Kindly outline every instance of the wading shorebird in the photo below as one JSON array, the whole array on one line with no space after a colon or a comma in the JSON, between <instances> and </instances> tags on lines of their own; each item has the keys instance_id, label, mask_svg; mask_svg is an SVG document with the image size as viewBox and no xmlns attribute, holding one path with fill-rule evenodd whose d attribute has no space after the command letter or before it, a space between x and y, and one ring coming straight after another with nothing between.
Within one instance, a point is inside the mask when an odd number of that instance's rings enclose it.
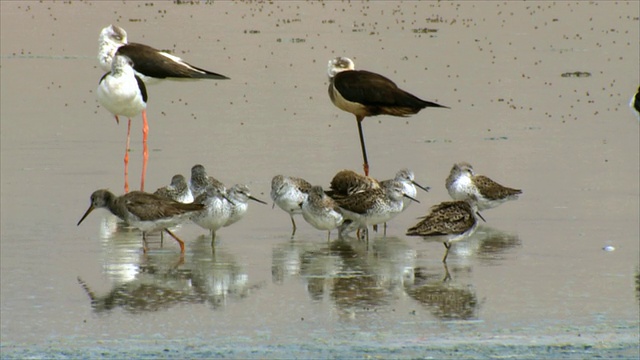
<instances>
[{"instance_id":1,"label":"wading shorebird","mask_svg":"<svg viewBox=\"0 0 640 360\"><path fill-rule=\"evenodd\" d=\"M207 187L212 187L216 189L220 194L225 195L227 190L224 184L220 181L211 176L208 175L203 165L197 164L192 167L191 172L191 179L190 177L189 187L194 197L195 198L204 193L207 189Z\"/></svg>"},{"instance_id":2,"label":"wading shorebird","mask_svg":"<svg viewBox=\"0 0 640 360\"><path fill-rule=\"evenodd\" d=\"M119 80L120 85L105 85L103 92L113 93L109 95L98 95L99 102L115 115L118 122L118 115L126 116L130 118L142 112L143 120L143 165L140 191L144 191L144 182L148 159L147 137L148 129L146 110L147 95L144 83L151 84L163 79L229 79L228 77L196 67L187 63L179 57L143 44L133 43L128 43L126 30L114 25L109 25L101 30L99 37L98 60L101 68L105 71L113 73L113 67L119 57L123 56L129 59L128 63L132 73L136 75L140 90L136 90L135 83L129 79L129 75ZM128 157L130 124L129 120L127 140L127 151L125 155L125 192L128 192ZM140 95L138 100L129 99L135 91L139 91ZM122 104L114 110L108 108L123 102L131 102L126 107ZM143 108L137 109L141 106L140 102L144 103Z\"/></svg>"},{"instance_id":3,"label":"wading shorebird","mask_svg":"<svg viewBox=\"0 0 640 360\"><path fill-rule=\"evenodd\" d=\"M417 197L417 187L428 193L431 187L426 186L426 187L419 184L415 181L415 176L412 170L407 168L403 168L396 173L393 179L384 180L379 183L383 187L387 186L390 182L395 181L400 182L403 186L403 190L406 195L413 198ZM408 198L403 198L403 212L413 201Z\"/></svg>"},{"instance_id":4,"label":"wading shorebird","mask_svg":"<svg viewBox=\"0 0 640 360\"><path fill-rule=\"evenodd\" d=\"M183 203L192 203L194 200L194 198L184 176L180 174L177 174L173 176L170 184L166 186L157 189L154 193L155 195ZM161 232L161 245L163 242L163 232ZM175 227L170 230L174 231Z\"/></svg>"},{"instance_id":5,"label":"wading shorebird","mask_svg":"<svg viewBox=\"0 0 640 360\"><path fill-rule=\"evenodd\" d=\"M204 204L206 208L201 211L192 214L191 220L201 227L210 230L212 240L211 245L215 247L216 231L223 227L227 227L240 220L246 213L248 209L248 201L253 200L260 203L265 204L265 202L256 198L251 196L248 186L241 184L237 184L230 188L226 194L222 194L219 189L213 186L207 186L204 192L195 199L195 203Z\"/></svg>"},{"instance_id":6,"label":"wading shorebird","mask_svg":"<svg viewBox=\"0 0 640 360\"><path fill-rule=\"evenodd\" d=\"M297 229L293 215L302 213L301 204L305 201L312 186L309 182L301 178L281 175L277 175L272 178L270 197L274 202L272 208L276 205L289 214L292 224L292 239Z\"/></svg>"},{"instance_id":7,"label":"wading shorebird","mask_svg":"<svg viewBox=\"0 0 640 360\"><path fill-rule=\"evenodd\" d=\"M432 207L427 215L422 220L412 227L408 229L406 235L411 236L420 236L427 240L437 241L442 242L446 249L442 262L445 263L452 243L462 240L472 235L476 230L478 223L476 217L477 209L474 200L468 201L457 201L443 202Z\"/></svg>"},{"instance_id":8,"label":"wading shorebird","mask_svg":"<svg viewBox=\"0 0 640 360\"><path fill-rule=\"evenodd\" d=\"M128 119L126 147L124 159L125 167L125 192L129 192L128 177L129 148L130 140L131 118L142 113L143 125L143 165L141 179L141 191L143 191L148 157L147 137L148 133L148 125L146 112L147 102L147 94L144 82L134 73L132 60L126 56L118 55L113 59L111 70L101 78L96 92L97 98L100 104L115 116L116 121L119 125L119 116L126 116Z\"/></svg>"},{"instance_id":9,"label":"wading shorebird","mask_svg":"<svg viewBox=\"0 0 640 360\"><path fill-rule=\"evenodd\" d=\"M172 200L163 198L153 194L137 191L133 191L117 197L105 188L92 193L91 198L91 205L82 217L77 224L79 226L88 215L96 208L106 208L113 214L132 226L141 230L143 238L143 252L147 251L146 234L160 230L164 230L176 240L180 245L181 253L184 253L184 242L169 230L168 228L179 224L187 220L191 214L205 207L201 204L185 204Z\"/></svg>"},{"instance_id":10,"label":"wading shorebird","mask_svg":"<svg viewBox=\"0 0 640 360\"><path fill-rule=\"evenodd\" d=\"M171 184L157 189L154 194L162 197L183 203L190 203L194 201L194 198L184 176L180 174L177 174L172 177Z\"/></svg>"},{"instance_id":11,"label":"wading shorebird","mask_svg":"<svg viewBox=\"0 0 640 360\"><path fill-rule=\"evenodd\" d=\"M404 168L397 172L393 179L379 181L371 177L362 175L350 170L341 170L334 176L330 184L330 189L326 193L334 199L338 199L346 197L360 191L388 186L393 181L398 181L403 185L405 194L414 199L417 195L417 187L427 192L429 191L430 187L425 187L415 182L415 175L410 169ZM403 212L407 208L412 201L408 198L403 198ZM373 225L373 229L377 232L377 225ZM385 224L385 236L386 234L386 222Z\"/></svg>"},{"instance_id":12,"label":"wading shorebird","mask_svg":"<svg viewBox=\"0 0 640 360\"><path fill-rule=\"evenodd\" d=\"M310 190L308 196L305 201L302 202L301 207L303 218L316 229L321 230L328 230L328 235L327 240L330 241L330 235L331 231L339 226L343 223L343 215L338 205L333 199L326 195L322 187L320 186L313 186Z\"/></svg>"},{"instance_id":13,"label":"wading shorebird","mask_svg":"<svg viewBox=\"0 0 640 360\"><path fill-rule=\"evenodd\" d=\"M198 212L194 212L190 218L193 222L204 229L210 230L212 248L214 247L216 234L217 230L223 227L229 218L230 212L230 207L225 204L229 202L224 195L216 188L212 186L208 186L195 198L194 203L200 204L204 205L204 209Z\"/></svg>"},{"instance_id":14,"label":"wading shorebird","mask_svg":"<svg viewBox=\"0 0 640 360\"><path fill-rule=\"evenodd\" d=\"M221 80L230 78L226 76L196 67L188 63L176 56L143 44L133 43L128 43L127 34L125 30L115 25L110 25L102 29L99 38L98 60L101 67L104 71L110 71L113 59L117 54L126 55L133 61L134 69L139 77L147 84L151 84L163 79L214 79Z\"/></svg>"},{"instance_id":15,"label":"wading shorebird","mask_svg":"<svg viewBox=\"0 0 640 360\"><path fill-rule=\"evenodd\" d=\"M230 209L230 214L228 220L225 222L224 227L230 226L244 217L248 209L248 205L249 199L259 203L267 205L267 203L251 195L249 187L243 184L236 184L230 188L227 195L230 201L226 201Z\"/></svg>"},{"instance_id":16,"label":"wading shorebird","mask_svg":"<svg viewBox=\"0 0 640 360\"><path fill-rule=\"evenodd\" d=\"M364 163L364 173L368 176L369 168L362 126L362 122L366 116L387 115L405 117L414 114L427 107L449 108L436 103L423 100L399 88L393 81L379 74L363 70L355 70L354 62L346 57L338 57L329 61L328 66L328 74L330 81L328 90L330 98L334 105L344 111L354 114L356 118Z\"/></svg>"},{"instance_id":17,"label":"wading shorebird","mask_svg":"<svg viewBox=\"0 0 640 360\"><path fill-rule=\"evenodd\" d=\"M403 198L405 197L417 202L419 201L405 194L403 184L396 181L388 183L384 188L369 189L355 193L345 198L336 200L344 217L344 221L340 228L340 234L347 234L355 230L361 230L366 232L366 238L368 241L368 226L384 223L389 221L402 212L403 206Z\"/></svg>"},{"instance_id":18,"label":"wading shorebird","mask_svg":"<svg viewBox=\"0 0 640 360\"><path fill-rule=\"evenodd\" d=\"M464 162L459 163L454 164L446 181L446 187L452 199L457 200L468 200L473 199L477 204L478 215L483 221L487 221L478 212L496 207L509 200L516 200L523 190L505 187L485 176L475 174L472 166L468 163Z\"/></svg>"},{"instance_id":19,"label":"wading shorebird","mask_svg":"<svg viewBox=\"0 0 640 360\"><path fill-rule=\"evenodd\" d=\"M376 179L368 176L362 175L352 170L344 169L335 174L330 183L330 189L325 193L335 200L343 198L365 190L380 188L380 182Z\"/></svg>"}]
</instances>

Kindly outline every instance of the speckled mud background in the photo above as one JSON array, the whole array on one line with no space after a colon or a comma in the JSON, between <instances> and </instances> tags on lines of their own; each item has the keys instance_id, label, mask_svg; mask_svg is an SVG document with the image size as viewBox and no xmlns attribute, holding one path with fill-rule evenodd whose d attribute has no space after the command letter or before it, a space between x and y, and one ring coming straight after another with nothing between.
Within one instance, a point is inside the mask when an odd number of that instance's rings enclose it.
<instances>
[{"instance_id":1,"label":"speckled mud background","mask_svg":"<svg viewBox=\"0 0 640 360\"><path fill-rule=\"evenodd\" d=\"M0 2L1 156L0 357L13 358L639 358L639 318L640 168L639 123L627 106L640 81L638 1L601 2L228 2L175 4L171 2ZM150 155L146 190L154 190L199 162L226 184L247 183L255 196L269 202L270 179L277 174L300 176L326 187L334 173L343 168L361 170L361 157L354 117L334 107L327 96L326 61L336 56L350 56L359 68L382 73L419 97L450 106L451 110L429 109L407 119L384 116L364 120L372 176L389 179L401 166L413 169L419 182L433 189L418 195L420 201L388 224L387 235L372 233L369 248L354 239L326 241L326 235L298 219L298 232L292 241L289 217L279 209L252 203L244 220L220 231L214 254L202 228L187 223L176 231L188 243L184 258L174 242L153 237L150 252L142 254L139 234L103 211L96 211L79 228L75 225L89 204L89 194L100 187L123 192L122 165L126 128L96 103L95 90L101 75L96 58L98 32L112 22L126 28L130 40L170 51L194 64L231 77L228 81L168 82L149 86ZM477 172L525 192L520 199L484 213L487 222L470 240L454 245L446 269L441 262L444 246L403 235L431 205L449 199L443 184L453 162L470 161ZM130 182L135 189L141 168L141 120L133 122Z\"/></svg>"}]
</instances>

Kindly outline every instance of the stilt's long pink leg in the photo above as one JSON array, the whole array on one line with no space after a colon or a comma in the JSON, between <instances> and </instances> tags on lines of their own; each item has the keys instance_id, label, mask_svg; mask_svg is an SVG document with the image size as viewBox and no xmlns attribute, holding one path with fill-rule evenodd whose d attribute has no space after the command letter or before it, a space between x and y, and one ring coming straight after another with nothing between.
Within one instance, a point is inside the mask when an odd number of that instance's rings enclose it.
<instances>
[{"instance_id":1,"label":"stilt's long pink leg","mask_svg":"<svg viewBox=\"0 0 640 360\"><path fill-rule=\"evenodd\" d=\"M143 125L143 162L142 169L141 182L140 191L144 191L144 185L148 159L148 147L147 143L148 133L149 128L148 125L146 113L146 109L142 111Z\"/></svg>"},{"instance_id":2,"label":"stilt's long pink leg","mask_svg":"<svg viewBox=\"0 0 640 360\"><path fill-rule=\"evenodd\" d=\"M366 152L366 148L364 138L362 127L362 122L364 119L364 117L356 116L360 140L362 151L363 158L364 162L363 167L365 175L366 176L370 175L369 174L369 166Z\"/></svg>"},{"instance_id":3,"label":"stilt's long pink leg","mask_svg":"<svg viewBox=\"0 0 640 360\"><path fill-rule=\"evenodd\" d=\"M124 183L125 193L128 193L129 189L128 178L128 168L129 158L130 138L131 120L129 117L128 121L127 136L126 143L126 147L124 159Z\"/></svg>"}]
</instances>

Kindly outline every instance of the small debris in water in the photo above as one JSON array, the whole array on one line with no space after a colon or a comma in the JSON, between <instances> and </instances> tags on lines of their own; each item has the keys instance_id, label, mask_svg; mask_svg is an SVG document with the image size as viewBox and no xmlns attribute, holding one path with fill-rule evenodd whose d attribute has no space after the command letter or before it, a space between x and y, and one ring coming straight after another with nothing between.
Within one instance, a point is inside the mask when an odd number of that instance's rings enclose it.
<instances>
[{"instance_id":1,"label":"small debris in water","mask_svg":"<svg viewBox=\"0 0 640 360\"><path fill-rule=\"evenodd\" d=\"M498 136L496 137L488 137L484 138L484 140L493 141L509 140L507 136Z\"/></svg>"},{"instance_id":2,"label":"small debris in water","mask_svg":"<svg viewBox=\"0 0 640 360\"><path fill-rule=\"evenodd\" d=\"M603 249L604 251L611 252L615 250L615 247L613 246L607 245L609 246L604 246Z\"/></svg>"},{"instance_id":3,"label":"small debris in water","mask_svg":"<svg viewBox=\"0 0 640 360\"><path fill-rule=\"evenodd\" d=\"M590 77L592 73L588 72L576 71L574 72L566 72L562 74L561 73L561 77L578 77L576 78L585 77Z\"/></svg>"},{"instance_id":4,"label":"small debris in water","mask_svg":"<svg viewBox=\"0 0 640 360\"><path fill-rule=\"evenodd\" d=\"M412 32L415 33L424 33L422 34L430 33L434 33L438 31L438 29L426 28L415 28L417 29L412 29Z\"/></svg>"}]
</instances>

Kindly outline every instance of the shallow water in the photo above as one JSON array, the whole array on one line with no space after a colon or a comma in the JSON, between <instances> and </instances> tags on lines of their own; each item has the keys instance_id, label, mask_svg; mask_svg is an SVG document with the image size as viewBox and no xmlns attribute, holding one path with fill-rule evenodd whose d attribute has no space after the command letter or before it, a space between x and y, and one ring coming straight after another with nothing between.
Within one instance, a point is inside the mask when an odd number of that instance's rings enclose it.
<instances>
[{"instance_id":1,"label":"shallow water","mask_svg":"<svg viewBox=\"0 0 640 360\"><path fill-rule=\"evenodd\" d=\"M623 356L638 357L640 148L638 124L627 105L639 82L639 2L611 2L313 3L300 2L187 4L126 2L40 3L0 2L1 50L1 326L2 356L43 349L102 347L190 350L203 346L265 349L296 344L332 349L363 347L403 349L391 354L414 356L430 346L588 344L582 352L604 352L622 343ZM293 240L287 213L253 202L245 219L219 232L214 254L202 228L187 223L176 231L188 244L184 257L173 240L154 237L148 254L141 253L141 236L104 211L97 211L76 227L94 189L107 188L121 194L125 127L98 105L94 92L101 74L96 59L98 32L111 22L126 28L130 40L173 51L193 64L232 77L227 81L169 82L149 86L150 156L146 190L154 190L199 162L226 184L247 183L256 197L269 202L270 179L277 174L299 176L326 187L334 173L343 168L361 170L361 157L354 117L332 106L327 95L326 62L340 54L353 58L357 67L387 75L403 88L423 98L450 106L451 110L427 109L407 119L380 116L363 122L373 177L390 178L401 166L413 169L417 181L433 189L390 223L386 235L374 233L368 246L353 239L326 241L326 235L297 218L298 230ZM520 199L483 213L487 221L471 239L453 246L446 268L441 262L444 246L403 235L431 205L449 199L444 184L453 162L469 161L479 173L525 192ZM140 118L133 121L130 184L136 189L141 165ZM268 356L307 354L307 348L285 348ZM589 72L589 77L562 77L563 72Z\"/></svg>"}]
</instances>

